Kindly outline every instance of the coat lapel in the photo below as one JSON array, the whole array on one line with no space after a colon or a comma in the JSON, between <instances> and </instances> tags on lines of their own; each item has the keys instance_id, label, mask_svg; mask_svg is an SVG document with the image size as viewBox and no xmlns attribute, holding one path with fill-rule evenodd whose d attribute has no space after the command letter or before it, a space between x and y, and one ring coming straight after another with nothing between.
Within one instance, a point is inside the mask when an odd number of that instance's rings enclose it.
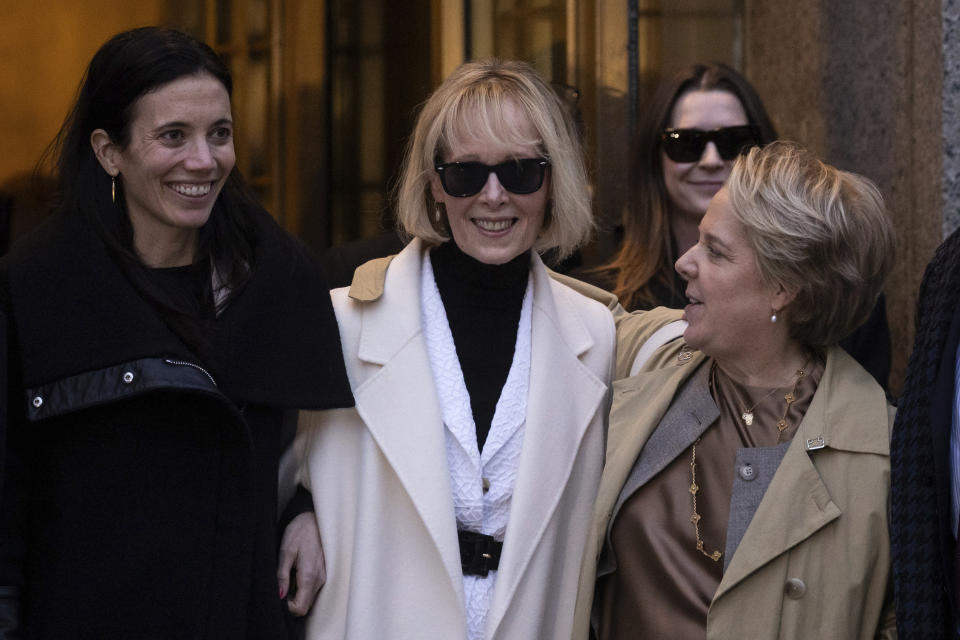
<instances>
[{"instance_id":1,"label":"coat lapel","mask_svg":"<svg viewBox=\"0 0 960 640\"><path fill-rule=\"evenodd\" d=\"M828 353L824 374L808 409L725 572L714 598L715 601L760 567L797 545L840 516L842 511L834 501L814 463L818 449L831 448L883 455L889 455L889 444L884 432L875 429L877 422L886 423L888 419L884 394L867 373L839 348L831 348ZM873 393L856 392L864 388L873 388Z\"/></svg>"},{"instance_id":2,"label":"coat lapel","mask_svg":"<svg viewBox=\"0 0 960 640\"><path fill-rule=\"evenodd\" d=\"M505 614L564 492L585 432L604 402L607 392L607 384L591 372L579 359L594 345L592 336L577 313L560 313L558 306L561 285L552 283L539 257L534 256L532 268L533 295L531 364L526 426L501 563L487 624L488 630L496 630Z\"/></svg>"},{"instance_id":3,"label":"coat lapel","mask_svg":"<svg viewBox=\"0 0 960 640\"><path fill-rule=\"evenodd\" d=\"M357 410L410 497L438 549L448 573L453 588L463 603L462 577L449 473L445 464L423 464L423 460L446 460L444 430L429 360L420 325L420 274L422 243L414 241L390 263L381 299L375 304L364 305L358 355L362 361L382 367L364 380L354 391Z\"/></svg>"},{"instance_id":4,"label":"coat lapel","mask_svg":"<svg viewBox=\"0 0 960 640\"><path fill-rule=\"evenodd\" d=\"M696 372L680 389L656 428L646 441L624 484L615 504L610 520L611 525L621 506L634 492L666 467L694 442L719 416L719 411L710 394L708 379L710 368L706 365L697 368Z\"/></svg>"},{"instance_id":5,"label":"coat lapel","mask_svg":"<svg viewBox=\"0 0 960 640\"><path fill-rule=\"evenodd\" d=\"M806 449L805 438L798 431L732 558L713 599L719 598L754 571L801 542L841 515L840 509L833 501Z\"/></svg>"},{"instance_id":6,"label":"coat lapel","mask_svg":"<svg viewBox=\"0 0 960 640\"><path fill-rule=\"evenodd\" d=\"M593 551L599 557L606 539L606 533L621 494L637 462L638 456L668 410L676 392L690 376L701 368L706 359L700 352L692 352L691 357L674 359L675 366L660 368L613 382L613 397L605 466L595 509L594 528L590 538L597 545ZM644 472L648 480L670 460L651 460ZM689 438L691 443L696 436L691 433L684 436L681 440Z\"/></svg>"}]
</instances>

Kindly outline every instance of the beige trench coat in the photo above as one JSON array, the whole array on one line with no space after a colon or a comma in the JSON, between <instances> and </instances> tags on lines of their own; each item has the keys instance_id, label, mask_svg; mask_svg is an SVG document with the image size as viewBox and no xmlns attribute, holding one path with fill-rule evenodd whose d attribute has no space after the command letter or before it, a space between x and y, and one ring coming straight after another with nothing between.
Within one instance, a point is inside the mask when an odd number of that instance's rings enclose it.
<instances>
[{"instance_id":1,"label":"beige trench coat","mask_svg":"<svg viewBox=\"0 0 960 640\"><path fill-rule=\"evenodd\" d=\"M890 584L890 559L888 526L889 462L889 427L893 420L882 390L854 360L837 347L828 351L824 374L809 408L727 568L708 611L707 636L709 640L838 639L896 638ZM597 563L607 532L612 509L641 449L660 421L680 385L708 359L699 351L679 358L684 345L681 337L657 351L638 375L615 381L607 455L578 596L574 639L587 639ZM621 315L618 321L617 377L625 377L640 346L657 328L678 318L680 312L660 309L644 314Z\"/></svg>"},{"instance_id":2,"label":"beige trench coat","mask_svg":"<svg viewBox=\"0 0 960 640\"><path fill-rule=\"evenodd\" d=\"M420 280L423 245L416 240L391 261L378 260L358 269L351 288L332 291L349 379L357 402L354 409L302 413L297 445L303 465L303 478L313 493L327 565L327 580L307 623L309 640L455 640L467 638L463 582L443 426L433 377L421 329ZM609 310L551 279L541 261L535 256L531 271L533 291L531 362L526 426L508 525L485 637L496 640L568 640L571 636L578 579L603 462L609 390L615 355L615 329Z\"/></svg>"}]
</instances>

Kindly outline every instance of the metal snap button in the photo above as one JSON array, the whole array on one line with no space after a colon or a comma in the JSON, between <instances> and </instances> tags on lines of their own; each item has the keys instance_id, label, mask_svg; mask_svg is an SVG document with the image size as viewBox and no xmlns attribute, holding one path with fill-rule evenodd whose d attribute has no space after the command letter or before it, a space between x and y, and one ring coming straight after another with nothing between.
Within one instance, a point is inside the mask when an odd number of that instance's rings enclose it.
<instances>
[{"instance_id":1,"label":"metal snap button","mask_svg":"<svg viewBox=\"0 0 960 640\"><path fill-rule=\"evenodd\" d=\"M43 402L43 398L40 396L36 396L32 401L32 403L35 408L39 408L42 406Z\"/></svg>"},{"instance_id":2,"label":"metal snap button","mask_svg":"<svg viewBox=\"0 0 960 640\"><path fill-rule=\"evenodd\" d=\"M490 483L489 479L484 477L483 479L482 477L482 490L485 495L489 490L490 488Z\"/></svg>"},{"instance_id":3,"label":"metal snap button","mask_svg":"<svg viewBox=\"0 0 960 640\"><path fill-rule=\"evenodd\" d=\"M124 383L129 384L134 380L134 375L132 372L128 371L123 374L122 378Z\"/></svg>"},{"instance_id":4,"label":"metal snap button","mask_svg":"<svg viewBox=\"0 0 960 640\"><path fill-rule=\"evenodd\" d=\"M755 469L751 463L746 463L739 467L738 473L741 478L746 481L752 481L757 477L757 473Z\"/></svg>"},{"instance_id":5,"label":"metal snap button","mask_svg":"<svg viewBox=\"0 0 960 640\"><path fill-rule=\"evenodd\" d=\"M795 600L801 598L805 595L806 589L805 583L800 578L791 578L786 583L785 588L785 592L788 597Z\"/></svg>"}]
</instances>

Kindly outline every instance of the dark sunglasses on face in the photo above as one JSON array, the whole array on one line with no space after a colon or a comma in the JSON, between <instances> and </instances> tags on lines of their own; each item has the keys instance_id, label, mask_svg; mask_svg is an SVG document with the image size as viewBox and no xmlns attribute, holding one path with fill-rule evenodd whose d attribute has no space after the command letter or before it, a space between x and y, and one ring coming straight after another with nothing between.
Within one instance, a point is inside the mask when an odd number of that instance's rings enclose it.
<instances>
[{"instance_id":1,"label":"dark sunglasses on face","mask_svg":"<svg viewBox=\"0 0 960 640\"><path fill-rule=\"evenodd\" d=\"M451 162L434 165L440 178L444 191L452 197L468 197L479 193L486 183L490 172L495 173L500 184L508 191L515 194L528 194L538 191L543 183L546 169L550 162L544 158L524 158L507 161L493 166L477 162Z\"/></svg>"},{"instance_id":2,"label":"dark sunglasses on face","mask_svg":"<svg viewBox=\"0 0 960 640\"><path fill-rule=\"evenodd\" d=\"M751 147L759 144L759 129L751 124L742 126L724 127L709 131L697 129L683 129L667 128L661 135L661 146L667 157L676 162L695 162L700 159L708 142L714 142L721 158L725 160L732 160L738 155Z\"/></svg>"}]
</instances>

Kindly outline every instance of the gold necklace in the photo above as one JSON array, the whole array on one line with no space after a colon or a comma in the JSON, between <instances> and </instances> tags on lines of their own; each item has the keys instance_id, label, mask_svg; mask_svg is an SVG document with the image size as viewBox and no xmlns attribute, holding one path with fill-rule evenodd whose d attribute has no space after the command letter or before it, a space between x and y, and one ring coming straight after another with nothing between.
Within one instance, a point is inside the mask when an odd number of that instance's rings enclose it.
<instances>
[{"instance_id":1,"label":"gold necklace","mask_svg":"<svg viewBox=\"0 0 960 640\"><path fill-rule=\"evenodd\" d=\"M754 419L754 415L753 410L769 397L784 387L779 387L772 389L750 407L742 410L740 416L744 423L747 427L752 426ZM787 411L790 405L794 400L796 391L800 381L805 374L805 369L809 363L809 359L795 374L797 378L792 391L784 396L787 401ZM786 414L786 409L784 415L778 423L778 429ZM739 398L735 398L739 406L740 403ZM716 360L712 365L716 367ZM781 433L784 428L780 428Z\"/></svg>"},{"instance_id":2,"label":"gold necklace","mask_svg":"<svg viewBox=\"0 0 960 640\"><path fill-rule=\"evenodd\" d=\"M693 512L690 519L695 528L696 542L696 547L702 554L716 562L720 560L722 556L722 552L715 550L709 554L704 548L704 542L701 536L699 528L699 523L702 517L697 510L697 494L700 488L697 484L696 479L696 447L701 438L697 438L693 444L690 464L691 470L691 483L689 490L692 496Z\"/></svg>"},{"instance_id":3,"label":"gold necklace","mask_svg":"<svg viewBox=\"0 0 960 640\"><path fill-rule=\"evenodd\" d=\"M696 549L715 562L719 561L723 555L721 551L715 550L711 553L704 550L704 541L701 536L699 524L702 518L697 509L697 495L700 489L696 479L696 448L700 441L699 436L694 442L692 446L690 466L691 470L691 483L688 490L692 497L692 513L690 520L695 527ZM777 423L778 434L777 443L780 443L783 433L788 426L786 419L790 407L795 400L799 385L806 374L806 369L810 361L808 360L796 373L797 378L791 391L784 395L785 407L783 414ZM752 425L753 420L752 410L781 387L770 392L740 416L748 426ZM716 369L712 372L714 385L716 385ZM715 360L712 365L716 366Z\"/></svg>"},{"instance_id":4,"label":"gold necklace","mask_svg":"<svg viewBox=\"0 0 960 640\"><path fill-rule=\"evenodd\" d=\"M756 402L749 408L742 411L740 416L746 426L750 427L753 423L754 417L753 411L758 405L780 389L781 387L773 389Z\"/></svg>"},{"instance_id":5,"label":"gold necklace","mask_svg":"<svg viewBox=\"0 0 960 640\"><path fill-rule=\"evenodd\" d=\"M786 418L791 405L796 399L796 394L800 384L806 373L806 369L809 363L809 359L801 369L797 370L796 374L797 378L792 390L784 395L785 405L784 411L777 423L778 434L777 443L780 443L784 432L788 426Z\"/></svg>"}]
</instances>

